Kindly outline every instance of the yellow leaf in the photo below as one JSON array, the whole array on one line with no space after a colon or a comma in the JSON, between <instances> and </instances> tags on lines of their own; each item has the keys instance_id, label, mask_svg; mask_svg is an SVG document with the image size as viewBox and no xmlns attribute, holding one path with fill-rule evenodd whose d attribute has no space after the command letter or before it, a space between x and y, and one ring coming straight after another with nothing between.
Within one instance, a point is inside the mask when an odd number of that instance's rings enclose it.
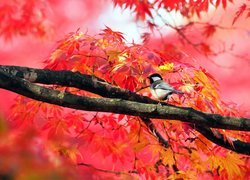
<instances>
[{"instance_id":1,"label":"yellow leaf","mask_svg":"<svg viewBox=\"0 0 250 180\"><path fill-rule=\"evenodd\" d=\"M128 57L128 53L125 52L125 53L119 55L118 57L118 61L121 62L125 61Z\"/></svg>"},{"instance_id":2,"label":"yellow leaf","mask_svg":"<svg viewBox=\"0 0 250 180\"><path fill-rule=\"evenodd\" d=\"M204 171L205 163L202 163L205 161L202 161L201 156L197 151L193 150L190 157L191 157L192 162L193 166L196 170L198 172L202 172Z\"/></svg>"},{"instance_id":3,"label":"yellow leaf","mask_svg":"<svg viewBox=\"0 0 250 180\"><path fill-rule=\"evenodd\" d=\"M181 180L187 180L191 179L189 180L197 179L197 177L195 173L195 171L184 171L186 172L182 171L178 171L168 177L167 179L170 180L178 180L176 179Z\"/></svg>"},{"instance_id":4,"label":"yellow leaf","mask_svg":"<svg viewBox=\"0 0 250 180\"><path fill-rule=\"evenodd\" d=\"M242 159L240 159L240 156L236 154L228 153L227 152L226 156L210 156L207 161L210 166L212 169L216 169L219 168L219 173L223 173L223 171L227 173L228 177L228 179L235 179L239 178L241 179L243 178L245 173L246 173L244 169L240 167L244 166L244 163Z\"/></svg>"},{"instance_id":5,"label":"yellow leaf","mask_svg":"<svg viewBox=\"0 0 250 180\"><path fill-rule=\"evenodd\" d=\"M228 153L226 157L223 159L225 164L225 168L227 171L229 179L234 179L234 177L244 177L243 174L245 173L243 169L243 168L240 167L244 165L244 163L242 159L240 159L240 157L236 154Z\"/></svg>"},{"instance_id":6,"label":"yellow leaf","mask_svg":"<svg viewBox=\"0 0 250 180\"><path fill-rule=\"evenodd\" d=\"M159 69L159 70L163 71L172 72L174 69L174 63L167 63L158 67Z\"/></svg>"},{"instance_id":7,"label":"yellow leaf","mask_svg":"<svg viewBox=\"0 0 250 180\"><path fill-rule=\"evenodd\" d=\"M108 40L104 39L100 39L97 44L99 46L104 49L109 46L109 44Z\"/></svg>"},{"instance_id":8,"label":"yellow leaf","mask_svg":"<svg viewBox=\"0 0 250 180\"><path fill-rule=\"evenodd\" d=\"M171 166L175 164L176 163L174 157L174 155L171 149L169 148L165 151L161 151L160 155L162 159L162 163L166 166L167 165Z\"/></svg>"},{"instance_id":9,"label":"yellow leaf","mask_svg":"<svg viewBox=\"0 0 250 180\"><path fill-rule=\"evenodd\" d=\"M77 157L77 156L81 156L81 155L78 148L77 147L73 145L74 146L66 146L60 145L57 147L57 151L61 154L59 155L63 155L63 156L68 158L68 159L74 163L76 163Z\"/></svg>"},{"instance_id":10,"label":"yellow leaf","mask_svg":"<svg viewBox=\"0 0 250 180\"><path fill-rule=\"evenodd\" d=\"M152 154L152 158L157 158L155 157L159 158L159 154L162 154L159 152L163 152L161 151L165 152L165 148L161 147L163 146L159 144L152 144L149 146L149 150Z\"/></svg>"},{"instance_id":11,"label":"yellow leaf","mask_svg":"<svg viewBox=\"0 0 250 180\"><path fill-rule=\"evenodd\" d=\"M108 60L110 61L117 60L118 59L118 55L121 53L118 51L117 51L110 50L106 52L107 56L108 56Z\"/></svg>"},{"instance_id":12,"label":"yellow leaf","mask_svg":"<svg viewBox=\"0 0 250 180\"><path fill-rule=\"evenodd\" d=\"M220 102L220 98L218 93L217 91L217 87L218 85L216 81L209 76L207 76L207 74L201 70L196 70L198 71L194 71L194 78L193 78L198 84L202 85L203 88L201 89L200 94L206 101L212 102L213 105L217 110L222 111L222 109L219 103Z\"/></svg>"}]
</instances>

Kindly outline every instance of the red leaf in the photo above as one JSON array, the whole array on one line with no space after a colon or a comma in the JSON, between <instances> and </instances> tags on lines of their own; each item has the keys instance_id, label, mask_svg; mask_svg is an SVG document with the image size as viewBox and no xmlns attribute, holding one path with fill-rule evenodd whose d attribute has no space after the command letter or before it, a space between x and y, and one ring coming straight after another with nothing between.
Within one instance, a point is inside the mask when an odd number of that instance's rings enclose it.
<instances>
[{"instance_id":1,"label":"red leaf","mask_svg":"<svg viewBox=\"0 0 250 180\"><path fill-rule=\"evenodd\" d=\"M216 29L214 25L209 24L203 29L205 29L204 32L204 34L207 38L212 36L216 31Z\"/></svg>"},{"instance_id":2,"label":"red leaf","mask_svg":"<svg viewBox=\"0 0 250 180\"><path fill-rule=\"evenodd\" d=\"M204 43L201 43L200 46L201 51L206 55L208 55L212 53L212 51L210 47L208 47L210 46Z\"/></svg>"},{"instance_id":3,"label":"red leaf","mask_svg":"<svg viewBox=\"0 0 250 180\"><path fill-rule=\"evenodd\" d=\"M134 9L134 11L136 14L136 18L138 19L145 20L146 15L149 15L147 16L152 17L152 14L150 10L152 9L152 5L147 1L142 1L126 0L127 1L123 0L113 0L116 7L116 5L119 5L123 9L125 4L125 8Z\"/></svg>"},{"instance_id":4,"label":"red leaf","mask_svg":"<svg viewBox=\"0 0 250 180\"><path fill-rule=\"evenodd\" d=\"M227 0L222 0L223 8L225 9L227 4Z\"/></svg>"},{"instance_id":5,"label":"red leaf","mask_svg":"<svg viewBox=\"0 0 250 180\"><path fill-rule=\"evenodd\" d=\"M143 43L145 44L149 42L150 38L150 33L143 33L141 36L142 40L143 38Z\"/></svg>"},{"instance_id":6,"label":"red leaf","mask_svg":"<svg viewBox=\"0 0 250 180\"><path fill-rule=\"evenodd\" d=\"M67 52L68 55L72 55L72 54L74 50L74 44L72 44L69 48Z\"/></svg>"},{"instance_id":7,"label":"red leaf","mask_svg":"<svg viewBox=\"0 0 250 180\"><path fill-rule=\"evenodd\" d=\"M147 16L152 17L152 15L150 11L151 7L152 6L148 3L150 2L144 1L140 2L138 2L134 5L136 6L135 10L136 14L136 18L139 19L145 20L146 15L149 15Z\"/></svg>"},{"instance_id":8,"label":"red leaf","mask_svg":"<svg viewBox=\"0 0 250 180\"><path fill-rule=\"evenodd\" d=\"M233 25L243 13L246 9L247 7L247 5L245 4L243 4L236 13L232 24Z\"/></svg>"},{"instance_id":9,"label":"red leaf","mask_svg":"<svg viewBox=\"0 0 250 180\"><path fill-rule=\"evenodd\" d=\"M136 88L138 83L137 79L133 76L130 76L126 77L126 79L124 79L125 88L131 90L129 91L134 91Z\"/></svg>"},{"instance_id":10,"label":"red leaf","mask_svg":"<svg viewBox=\"0 0 250 180\"><path fill-rule=\"evenodd\" d=\"M216 9L219 5L221 0L217 0L216 3Z\"/></svg>"},{"instance_id":11,"label":"red leaf","mask_svg":"<svg viewBox=\"0 0 250 180\"><path fill-rule=\"evenodd\" d=\"M126 38L123 37L123 33L122 32L114 31L110 28L107 26L105 26L106 28L102 30L104 32L99 34L102 35L106 36L105 35L110 36L114 37L111 39L117 39L121 42Z\"/></svg>"},{"instance_id":12,"label":"red leaf","mask_svg":"<svg viewBox=\"0 0 250 180\"><path fill-rule=\"evenodd\" d=\"M153 30L157 25L156 24L149 21L147 21L147 24L151 31L153 31Z\"/></svg>"}]
</instances>

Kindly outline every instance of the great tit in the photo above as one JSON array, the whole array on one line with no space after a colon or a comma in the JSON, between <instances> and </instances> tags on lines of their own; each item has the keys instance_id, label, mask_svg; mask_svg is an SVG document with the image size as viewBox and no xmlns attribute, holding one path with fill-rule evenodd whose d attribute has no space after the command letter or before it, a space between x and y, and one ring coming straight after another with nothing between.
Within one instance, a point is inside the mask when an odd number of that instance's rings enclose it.
<instances>
[{"instance_id":1,"label":"great tit","mask_svg":"<svg viewBox=\"0 0 250 180\"><path fill-rule=\"evenodd\" d=\"M151 75L147 78L150 80L150 89L151 93L153 96L155 98L162 101L165 100L167 100L170 96L171 95L175 93L176 94L184 94L184 93L175 89L171 86L165 82L164 83L163 79L160 74L156 73L155 73Z\"/></svg>"}]
</instances>

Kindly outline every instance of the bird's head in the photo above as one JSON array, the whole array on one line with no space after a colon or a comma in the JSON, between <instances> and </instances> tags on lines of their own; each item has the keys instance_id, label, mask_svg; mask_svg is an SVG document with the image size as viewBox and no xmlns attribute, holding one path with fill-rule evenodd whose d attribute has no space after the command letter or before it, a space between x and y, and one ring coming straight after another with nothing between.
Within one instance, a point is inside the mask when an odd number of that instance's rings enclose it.
<instances>
[{"instance_id":1,"label":"bird's head","mask_svg":"<svg viewBox=\"0 0 250 180\"><path fill-rule=\"evenodd\" d=\"M152 74L147 78L150 80L150 84L154 83L154 82L159 80L163 80L163 79L160 74L156 73Z\"/></svg>"}]
</instances>

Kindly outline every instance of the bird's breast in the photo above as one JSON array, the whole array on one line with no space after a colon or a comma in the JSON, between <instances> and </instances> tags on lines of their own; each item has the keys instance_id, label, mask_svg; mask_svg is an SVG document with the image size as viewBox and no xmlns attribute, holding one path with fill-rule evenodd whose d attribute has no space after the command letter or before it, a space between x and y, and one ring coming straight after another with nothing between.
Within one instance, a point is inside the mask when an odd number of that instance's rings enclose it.
<instances>
[{"instance_id":1,"label":"bird's breast","mask_svg":"<svg viewBox=\"0 0 250 180\"><path fill-rule=\"evenodd\" d=\"M154 97L160 100L164 100L168 97L167 96L172 92L167 90L161 89L151 89L151 92Z\"/></svg>"}]
</instances>

